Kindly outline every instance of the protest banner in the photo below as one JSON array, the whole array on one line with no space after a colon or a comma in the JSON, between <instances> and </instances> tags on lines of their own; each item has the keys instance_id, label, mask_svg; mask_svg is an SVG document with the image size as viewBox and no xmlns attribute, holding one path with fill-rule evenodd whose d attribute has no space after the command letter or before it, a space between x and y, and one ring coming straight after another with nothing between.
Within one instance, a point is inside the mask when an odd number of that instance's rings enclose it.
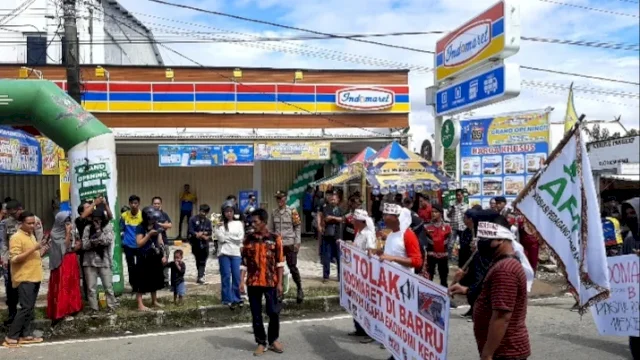
<instances>
[{"instance_id":1,"label":"protest banner","mask_svg":"<svg viewBox=\"0 0 640 360\"><path fill-rule=\"evenodd\" d=\"M603 232L598 205L598 201L588 156L580 127L582 123L578 122L554 150L545 164L544 168L539 171L515 200L514 205L535 228L541 237L558 256L560 266L566 274L568 282L577 294L581 313L585 312L587 307L609 297L610 286L609 282Z\"/></svg>"},{"instance_id":2,"label":"protest banner","mask_svg":"<svg viewBox=\"0 0 640 360\"><path fill-rule=\"evenodd\" d=\"M382 344L398 359L442 360L447 358L447 350L450 301L445 288L394 264L380 261L377 257L369 257L364 251L345 243L341 243L341 294L340 298L341 304L361 325L369 336Z\"/></svg>"},{"instance_id":3,"label":"protest banner","mask_svg":"<svg viewBox=\"0 0 640 360\"><path fill-rule=\"evenodd\" d=\"M640 258L636 255L627 255L623 256L616 256L607 258L608 264L609 281L611 285L611 295L609 299L598 303L591 307L591 311L597 328L600 335L613 336L638 336L640 333Z\"/></svg>"}]
</instances>

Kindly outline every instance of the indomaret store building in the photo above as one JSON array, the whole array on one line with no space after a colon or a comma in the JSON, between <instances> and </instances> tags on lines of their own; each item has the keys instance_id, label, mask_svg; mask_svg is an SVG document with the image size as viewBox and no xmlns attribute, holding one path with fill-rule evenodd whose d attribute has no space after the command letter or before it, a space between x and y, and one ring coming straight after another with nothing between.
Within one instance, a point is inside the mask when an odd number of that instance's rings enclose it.
<instances>
[{"instance_id":1,"label":"indomaret store building","mask_svg":"<svg viewBox=\"0 0 640 360\"><path fill-rule=\"evenodd\" d=\"M83 106L113 130L116 136L119 200L123 206L131 193L140 196L144 204L149 204L154 195L164 198L164 209L177 223L179 212L179 194L186 183L197 193L199 204L208 203L215 212L228 194L243 195L250 191L257 192L260 203L269 208L276 207L272 195L278 190L289 190L291 205L302 195L304 185L329 174L335 166L367 147L379 149L393 140L403 140L410 110L408 71L304 70L295 69L158 67L84 66L82 70ZM52 223L51 202L59 185L58 176L28 176L0 174L0 196L21 199L26 207L42 216L46 228ZM66 90L65 69L61 66L42 66L28 75L39 74ZM16 78L26 73L17 65L0 65L0 78ZM34 128L22 127L30 133L38 133Z\"/></svg>"}]
</instances>

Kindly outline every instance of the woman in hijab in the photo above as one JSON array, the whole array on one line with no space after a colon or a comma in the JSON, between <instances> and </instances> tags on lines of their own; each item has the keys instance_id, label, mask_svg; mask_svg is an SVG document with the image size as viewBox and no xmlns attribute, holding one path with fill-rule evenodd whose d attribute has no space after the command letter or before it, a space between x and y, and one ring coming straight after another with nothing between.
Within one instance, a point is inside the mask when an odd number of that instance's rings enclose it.
<instances>
[{"instance_id":1,"label":"woman in hijab","mask_svg":"<svg viewBox=\"0 0 640 360\"><path fill-rule=\"evenodd\" d=\"M49 266L51 270L47 300L47 317L55 322L77 313L81 311L83 306L82 295L80 289L80 269L75 252L81 249L82 243L80 239L76 239L74 233L69 211L61 211L56 214L53 227L50 234L51 247L49 253Z\"/></svg>"},{"instance_id":2,"label":"woman in hijab","mask_svg":"<svg viewBox=\"0 0 640 360\"><path fill-rule=\"evenodd\" d=\"M114 241L115 237L113 226L109 221L106 212L100 209L94 209L91 215L91 222L86 226L82 235L82 247L84 251L83 264L83 268L88 290L87 296L89 305L92 311L97 312L99 309L97 295L97 280L100 279L103 287L106 294L107 306L110 312L114 311L117 305L112 283L112 258L109 250Z\"/></svg>"}]
</instances>

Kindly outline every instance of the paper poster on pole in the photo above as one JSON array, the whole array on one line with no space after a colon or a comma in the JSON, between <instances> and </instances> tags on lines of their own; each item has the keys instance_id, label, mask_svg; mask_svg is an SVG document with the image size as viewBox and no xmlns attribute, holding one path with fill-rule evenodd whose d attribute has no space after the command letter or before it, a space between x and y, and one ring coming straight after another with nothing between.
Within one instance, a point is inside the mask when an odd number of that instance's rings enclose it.
<instances>
[{"instance_id":1,"label":"paper poster on pole","mask_svg":"<svg viewBox=\"0 0 640 360\"><path fill-rule=\"evenodd\" d=\"M407 270L393 264L379 261L378 257L369 257L364 251L345 243L341 243L341 293L340 298L341 304L365 330L369 336L384 345L387 350L391 352L396 359L422 359L443 360L447 358L447 351L450 301L445 288Z\"/></svg>"},{"instance_id":2,"label":"paper poster on pole","mask_svg":"<svg viewBox=\"0 0 640 360\"><path fill-rule=\"evenodd\" d=\"M607 258L608 263L609 279L611 286L611 297L591 307L591 311L597 328L600 335L609 336L640 336L640 258L636 255L625 255L623 256L616 256Z\"/></svg>"}]
</instances>

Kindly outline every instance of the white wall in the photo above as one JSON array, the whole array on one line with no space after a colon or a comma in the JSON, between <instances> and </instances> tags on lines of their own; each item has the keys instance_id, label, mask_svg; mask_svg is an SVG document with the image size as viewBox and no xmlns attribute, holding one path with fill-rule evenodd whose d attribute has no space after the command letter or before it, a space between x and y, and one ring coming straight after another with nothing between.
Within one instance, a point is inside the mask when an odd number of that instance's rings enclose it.
<instances>
[{"instance_id":1,"label":"white wall","mask_svg":"<svg viewBox=\"0 0 640 360\"><path fill-rule=\"evenodd\" d=\"M161 65L156 55L154 47L151 43L141 44L131 44L126 43L131 40L140 42L146 32L143 26L137 23L134 17L126 15L126 11L113 0L92 0L77 3L77 22L80 56L80 63L86 64L133 65ZM53 0L35 0L28 8L10 21L0 25L0 63L24 64L27 60L26 36L35 33L42 33L47 35L47 64L61 64L62 47L60 37L64 31L63 24L63 10L55 5ZM26 0L0 0L0 19L22 4ZM121 44L106 44L115 40Z\"/></svg>"}]
</instances>

